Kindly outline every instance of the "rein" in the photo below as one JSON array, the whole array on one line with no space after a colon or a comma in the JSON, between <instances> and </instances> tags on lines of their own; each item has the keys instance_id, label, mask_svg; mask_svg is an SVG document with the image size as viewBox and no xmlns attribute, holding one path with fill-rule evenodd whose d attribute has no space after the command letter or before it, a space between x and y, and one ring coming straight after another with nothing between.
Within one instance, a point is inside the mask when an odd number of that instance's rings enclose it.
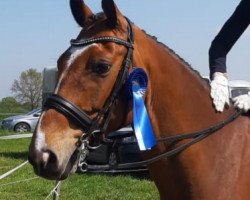
<instances>
[{"instance_id":1,"label":"rein","mask_svg":"<svg viewBox=\"0 0 250 200\"><path fill-rule=\"evenodd\" d=\"M190 133L181 134L174 136L170 136L163 138L157 139L157 144L164 143L169 142L167 143L177 142L181 141L185 139L192 139L192 140L173 149L154 157L150 159L138 162L121 164L118 165L117 168L120 169L135 167L139 167L139 166L151 164L165 157L169 157L177 154L194 144L198 142L211 135L233 121L242 114L242 111L238 110L237 109L234 113L225 120L209 128L205 129L201 131Z\"/></svg>"},{"instance_id":2,"label":"rein","mask_svg":"<svg viewBox=\"0 0 250 200\"><path fill-rule=\"evenodd\" d=\"M179 153L196 143L211 135L233 121L242 114L242 111L238 110L236 110L233 114L223 121L213 126L203 130L197 132L187 133L177 135L173 136L169 136L164 138L157 139L157 143L156 145L163 143L172 143L181 141L185 139L193 139L186 143L172 149L166 152L149 159L137 162L128 163L116 164L115 169L121 170L123 169L136 168L144 165L148 165L160 160L164 158L166 158L170 157ZM84 172L88 170L94 170L97 168L90 165L88 165L85 161L80 167L80 171ZM104 171L105 170L114 169L109 165L101 165L103 166L98 166L98 170Z\"/></svg>"}]
</instances>

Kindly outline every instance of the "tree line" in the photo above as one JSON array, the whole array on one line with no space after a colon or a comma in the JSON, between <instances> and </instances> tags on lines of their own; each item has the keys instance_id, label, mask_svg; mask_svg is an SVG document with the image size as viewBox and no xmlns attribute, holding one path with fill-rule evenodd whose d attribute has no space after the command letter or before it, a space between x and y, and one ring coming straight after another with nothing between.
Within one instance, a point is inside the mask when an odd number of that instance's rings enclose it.
<instances>
[{"instance_id":1,"label":"tree line","mask_svg":"<svg viewBox=\"0 0 250 200\"><path fill-rule=\"evenodd\" d=\"M0 102L0 113L15 113L24 112L30 110L32 110L41 106L42 96L42 73L33 68L31 68L27 70L22 72L18 79L15 79L12 85L11 90L13 94L13 97L7 97L3 98Z\"/></svg>"}]
</instances>

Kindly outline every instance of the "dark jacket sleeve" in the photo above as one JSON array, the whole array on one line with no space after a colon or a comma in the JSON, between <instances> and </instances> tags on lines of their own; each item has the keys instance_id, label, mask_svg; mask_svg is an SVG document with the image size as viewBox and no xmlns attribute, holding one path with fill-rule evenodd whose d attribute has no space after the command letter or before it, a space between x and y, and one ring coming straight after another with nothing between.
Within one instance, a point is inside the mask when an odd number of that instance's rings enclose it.
<instances>
[{"instance_id":1,"label":"dark jacket sleeve","mask_svg":"<svg viewBox=\"0 0 250 200\"><path fill-rule=\"evenodd\" d=\"M210 78L214 72L221 72L225 73L226 71L226 57L228 53L232 47L246 29L248 26L250 22L250 0L242 0L232 15L223 26L219 33L218 34L214 39L211 44L211 46L209 50L209 56Z\"/></svg>"}]
</instances>

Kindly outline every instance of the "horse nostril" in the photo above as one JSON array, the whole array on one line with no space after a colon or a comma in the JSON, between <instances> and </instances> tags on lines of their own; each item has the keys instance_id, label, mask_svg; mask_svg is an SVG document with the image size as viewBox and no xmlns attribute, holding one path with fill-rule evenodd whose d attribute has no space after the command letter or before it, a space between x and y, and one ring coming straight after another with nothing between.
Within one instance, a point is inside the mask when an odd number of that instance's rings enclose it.
<instances>
[{"instance_id":1,"label":"horse nostril","mask_svg":"<svg viewBox=\"0 0 250 200\"><path fill-rule=\"evenodd\" d=\"M46 150L48 149L41 151L36 151L29 154L28 158L29 162L33 165L34 168L38 173L46 169L51 167L55 167L56 168L58 164L58 160L56 154L50 150Z\"/></svg>"},{"instance_id":2,"label":"horse nostril","mask_svg":"<svg viewBox=\"0 0 250 200\"><path fill-rule=\"evenodd\" d=\"M60 177L61 172L59 166L58 158L56 154L54 152L49 149L42 149L44 150L36 151L30 151L29 154L28 158L30 163L31 163L36 174L43 177L50 179L54 179Z\"/></svg>"},{"instance_id":3,"label":"horse nostril","mask_svg":"<svg viewBox=\"0 0 250 200\"><path fill-rule=\"evenodd\" d=\"M41 158L42 156L42 162L44 163L48 163L50 155L49 152L43 152Z\"/></svg>"},{"instance_id":4,"label":"horse nostril","mask_svg":"<svg viewBox=\"0 0 250 200\"><path fill-rule=\"evenodd\" d=\"M47 161L48 164L57 164L57 157L55 153L51 151L50 151L45 152L50 154L49 155Z\"/></svg>"},{"instance_id":5,"label":"horse nostril","mask_svg":"<svg viewBox=\"0 0 250 200\"><path fill-rule=\"evenodd\" d=\"M45 168L49 165L56 165L57 163L57 157L54 152L50 151L51 150L46 150L42 152L41 155L41 163L43 167L44 168Z\"/></svg>"}]
</instances>

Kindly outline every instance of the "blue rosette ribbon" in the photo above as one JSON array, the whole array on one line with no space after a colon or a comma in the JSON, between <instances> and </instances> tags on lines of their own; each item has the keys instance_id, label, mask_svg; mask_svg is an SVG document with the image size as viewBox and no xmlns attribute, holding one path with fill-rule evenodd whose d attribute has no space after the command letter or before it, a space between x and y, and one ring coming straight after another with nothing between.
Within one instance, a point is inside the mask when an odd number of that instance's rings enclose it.
<instances>
[{"instance_id":1,"label":"blue rosette ribbon","mask_svg":"<svg viewBox=\"0 0 250 200\"><path fill-rule=\"evenodd\" d=\"M128 93L129 98L133 98L133 126L136 137L141 151L150 150L154 145L155 147L156 142L152 126L147 110L145 106L143 97L145 94L147 87L148 80L147 75L143 69L141 68L137 68L133 69L129 76L128 80L126 84L126 90Z\"/></svg>"}]
</instances>

